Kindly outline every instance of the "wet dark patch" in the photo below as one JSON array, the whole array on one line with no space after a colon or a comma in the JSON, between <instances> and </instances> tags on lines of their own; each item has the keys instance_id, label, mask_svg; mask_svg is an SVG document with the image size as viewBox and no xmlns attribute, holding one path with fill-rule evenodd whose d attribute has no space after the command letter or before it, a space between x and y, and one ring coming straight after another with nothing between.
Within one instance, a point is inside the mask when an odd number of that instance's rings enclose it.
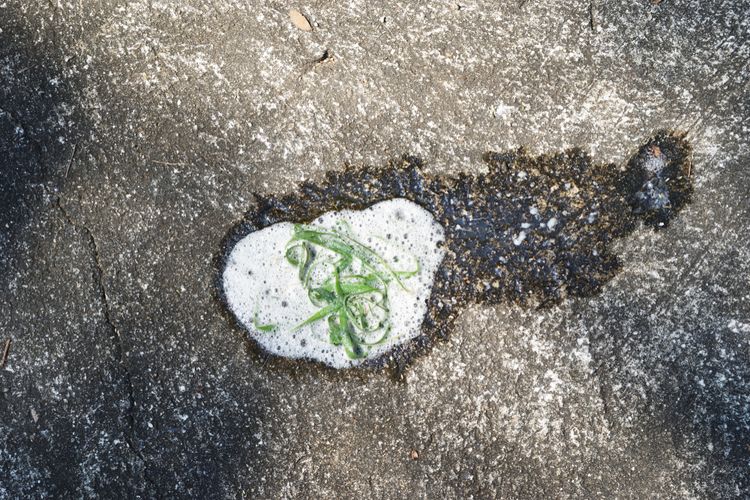
<instances>
[{"instance_id":1,"label":"wet dark patch","mask_svg":"<svg viewBox=\"0 0 750 500\"><path fill-rule=\"evenodd\" d=\"M693 190L691 174L691 149L685 146L684 140L676 136L664 134L659 134L638 150L640 151L630 159L623 181L623 192L630 193L628 200L631 207L635 213L641 216L646 224L656 227L665 226L673 215L684 207L690 201Z\"/></svg>"},{"instance_id":2,"label":"wet dark patch","mask_svg":"<svg viewBox=\"0 0 750 500\"><path fill-rule=\"evenodd\" d=\"M321 183L304 182L295 193L279 196L256 196L257 203L227 235L218 259L217 288L221 302L227 307L220 280L227 257L236 242L252 232L282 221L308 222L331 210L361 210L380 201L395 198L406 198L429 210L445 229L446 254L436 276L420 336L365 364L375 368L388 367L399 375L416 355L426 352L436 340L447 339L461 309L472 303L496 304L505 301L527 306L546 306L568 298L595 295L620 268L619 259L610 251L611 242L632 232L640 220L656 228L662 227L689 202L692 191L691 148L682 136L661 131L643 145L622 170L613 164L597 164L581 149L532 157L526 150L484 155L489 168L487 174L440 177L425 175L419 158L407 157L381 168L350 166L339 172L329 172Z\"/></svg>"}]
</instances>

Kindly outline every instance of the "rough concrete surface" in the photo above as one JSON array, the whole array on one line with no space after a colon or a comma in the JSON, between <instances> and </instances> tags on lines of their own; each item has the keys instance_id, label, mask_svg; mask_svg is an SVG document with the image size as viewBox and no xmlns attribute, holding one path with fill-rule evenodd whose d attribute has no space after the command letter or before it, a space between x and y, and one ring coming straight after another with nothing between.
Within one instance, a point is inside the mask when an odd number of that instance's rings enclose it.
<instances>
[{"instance_id":1,"label":"rough concrete surface","mask_svg":"<svg viewBox=\"0 0 750 500\"><path fill-rule=\"evenodd\" d=\"M750 3L741 1L601 1L264 2L257 0L169 1L21 0L0 3L0 351L12 340L0 379L0 498L90 497L305 498L629 498L743 498L750 487L750 141ZM617 244L624 269L596 296L545 309L479 305L461 314L451 338L414 362L401 382L380 374L337 373L301 363L290 369L273 366L248 348L243 334L225 316L213 293L214 259L225 233L253 203L253 193L283 193L348 163L380 165L404 154L419 155L430 173L482 172L482 153L525 145L536 154L581 145L598 161L624 162L647 137L660 128L685 130L694 148L694 200L663 232L642 228ZM313 30L301 30L288 15L293 7L306 16Z\"/></svg>"}]
</instances>

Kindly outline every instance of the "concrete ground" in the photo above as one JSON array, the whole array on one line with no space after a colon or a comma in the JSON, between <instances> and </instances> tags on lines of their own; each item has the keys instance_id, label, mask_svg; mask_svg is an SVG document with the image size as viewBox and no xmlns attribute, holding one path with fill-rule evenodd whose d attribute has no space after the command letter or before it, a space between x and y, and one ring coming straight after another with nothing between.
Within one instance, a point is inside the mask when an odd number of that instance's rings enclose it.
<instances>
[{"instance_id":1,"label":"concrete ground","mask_svg":"<svg viewBox=\"0 0 750 500\"><path fill-rule=\"evenodd\" d=\"M254 0L69 0L10 0L0 3L0 358L11 340L0 378L0 498L88 497L169 498L609 498L744 497L750 487L750 207L750 1L638 0L545 1L309 1L297 4ZM224 235L252 203L254 192L279 193L349 163L382 164L405 153L420 155L432 173L479 172L483 152L525 146L538 153L582 145L599 161L624 162L653 131L662 128L684 129L694 147L695 199L665 231L640 230L618 244L624 270L597 296L542 310L478 306L463 313L450 340L415 362L401 383L380 374L340 374L299 363L293 370L269 366L251 350L213 297L213 261ZM306 16L312 31L301 30L288 15L292 7Z\"/></svg>"}]
</instances>

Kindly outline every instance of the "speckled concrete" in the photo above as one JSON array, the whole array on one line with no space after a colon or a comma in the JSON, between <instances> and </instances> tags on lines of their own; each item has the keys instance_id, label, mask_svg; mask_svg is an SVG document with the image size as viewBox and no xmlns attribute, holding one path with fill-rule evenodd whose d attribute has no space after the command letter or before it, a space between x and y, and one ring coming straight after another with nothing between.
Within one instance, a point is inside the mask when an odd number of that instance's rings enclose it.
<instances>
[{"instance_id":1,"label":"speckled concrete","mask_svg":"<svg viewBox=\"0 0 750 500\"><path fill-rule=\"evenodd\" d=\"M552 2L308 2L300 4L243 0L185 1L18 0L0 3L0 353L11 338L7 362L0 372L0 497L395 498L743 497L750 486L750 146L750 3L684 1ZM224 234L252 203L252 192L278 193L348 163L380 164L406 153L423 156L431 173L483 172L482 152L525 146L538 153L579 145L589 150L597 161L623 162L658 128L685 129L696 153L694 200L665 231L640 230L617 244L625 268L596 297L569 301L542 311L504 305L472 308L463 313L450 340L417 361L401 383L384 376L273 368L252 352L212 296L213 262ZM312 32L297 29L287 13L295 7L311 21Z\"/></svg>"}]
</instances>

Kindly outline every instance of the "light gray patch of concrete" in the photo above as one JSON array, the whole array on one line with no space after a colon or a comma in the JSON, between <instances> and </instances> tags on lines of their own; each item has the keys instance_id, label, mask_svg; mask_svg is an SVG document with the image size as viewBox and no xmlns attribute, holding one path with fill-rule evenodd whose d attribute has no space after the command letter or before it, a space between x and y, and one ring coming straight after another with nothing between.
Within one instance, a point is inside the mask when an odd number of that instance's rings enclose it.
<instances>
[{"instance_id":1,"label":"light gray patch of concrete","mask_svg":"<svg viewBox=\"0 0 750 500\"><path fill-rule=\"evenodd\" d=\"M0 339L13 338L9 363L2 375L0 460L12 471L0 490L6 496L92 496L108 491L147 497L395 497L407 492L420 497L734 497L747 490L750 312L748 308L748 75L750 6L745 2L517 2L312 2L196 1L179 2L9 2L3 5L0 27L20 65L2 77L4 87L24 86L20 70L41 65L71 88L63 98L79 125L64 147L48 148L46 173L25 192L29 209L13 235L13 250L2 276ZM381 376L340 375L299 365L295 370L271 369L252 352L213 299L213 260L225 232L253 202L253 191L281 192L347 162L380 164L406 153L421 155L434 173L482 172L482 152L526 145L535 153L582 145L599 160L622 162L657 128L684 129L695 148L695 200L665 232L641 231L619 245L625 268L600 296L541 311L507 307L475 308L464 314L452 338L415 363L402 384ZM313 32L298 31L287 16L293 6L311 21Z\"/></svg>"}]
</instances>

